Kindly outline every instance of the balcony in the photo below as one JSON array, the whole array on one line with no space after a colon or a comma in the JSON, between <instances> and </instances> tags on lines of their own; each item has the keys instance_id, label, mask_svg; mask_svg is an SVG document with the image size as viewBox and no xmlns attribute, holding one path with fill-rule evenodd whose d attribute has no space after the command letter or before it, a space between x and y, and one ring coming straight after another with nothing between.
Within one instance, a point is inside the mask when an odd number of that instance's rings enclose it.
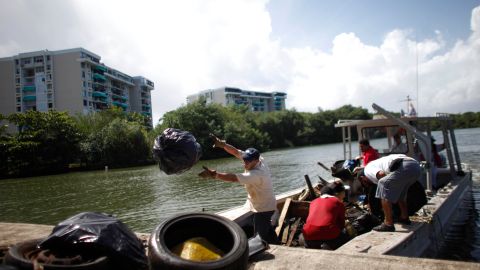
<instances>
[{"instance_id":1,"label":"balcony","mask_svg":"<svg viewBox=\"0 0 480 270\"><path fill-rule=\"evenodd\" d=\"M125 102L129 99L127 97L117 94L113 93L112 95L112 99L115 101Z\"/></svg>"},{"instance_id":2,"label":"balcony","mask_svg":"<svg viewBox=\"0 0 480 270\"><path fill-rule=\"evenodd\" d=\"M23 101L27 102L30 101L36 101L36 96L24 96L23 99Z\"/></svg>"},{"instance_id":3,"label":"balcony","mask_svg":"<svg viewBox=\"0 0 480 270\"><path fill-rule=\"evenodd\" d=\"M33 85L25 85L27 86L23 86L23 91L26 92L34 92L36 91L36 87Z\"/></svg>"},{"instance_id":4,"label":"balcony","mask_svg":"<svg viewBox=\"0 0 480 270\"><path fill-rule=\"evenodd\" d=\"M101 65L98 65L94 67L94 70L97 71L103 72L107 72L107 68L106 67Z\"/></svg>"},{"instance_id":5,"label":"balcony","mask_svg":"<svg viewBox=\"0 0 480 270\"><path fill-rule=\"evenodd\" d=\"M94 84L93 89L95 90L93 91L97 91L104 92L105 90L105 86L100 84Z\"/></svg>"},{"instance_id":6,"label":"balcony","mask_svg":"<svg viewBox=\"0 0 480 270\"><path fill-rule=\"evenodd\" d=\"M98 97L107 98L107 94L102 92L94 91L92 94L93 97Z\"/></svg>"},{"instance_id":7,"label":"balcony","mask_svg":"<svg viewBox=\"0 0 480 270\"><path fill-rule=\"evenodd\" d=\"M102 81L106 81L106 77L100 74L96 73L93 74L93 79L95 80Z\"/></svg>"},{"instance_id":8,"label":"balcony","mask_svg":"<svg viewBox=\"0 0 480 270\"><path fill-rule=\"evenodd\" d=\"M93 102L98 103L100 103L106 105L107 104L106 100L99 98L97 99L93 99Z\"/></svg>"},{"instance_id":9,"label":"balcony","mask_svg":"<svg viewBox=\"0 0 480 270\"><path fill-rule=\"evenodd\" d=\"M116 101L113 101L112 104L116 106L121 107L124 109L128 108L128 105L124 103Z\"/></svg>"}]
</instances>

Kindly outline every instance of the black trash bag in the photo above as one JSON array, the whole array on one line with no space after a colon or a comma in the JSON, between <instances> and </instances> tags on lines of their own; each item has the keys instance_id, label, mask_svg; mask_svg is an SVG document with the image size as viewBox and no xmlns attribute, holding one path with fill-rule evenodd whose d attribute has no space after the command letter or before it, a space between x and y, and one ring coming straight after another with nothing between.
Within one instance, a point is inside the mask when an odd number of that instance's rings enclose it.
<instances>
[{"instance_id":1,"label":"black trash bag","mask_svg":"<svg viewBox=\"0 0 480 270\"><path fill-rule=\"evenodd\" d=\"M115 269L148 269L148 262L142 242L137 237L125 224L113 217L105 214L92 212L84 212L71 217L57 224L50 235L38 245L41 249L78 251L80 255L83 252L94 252L109 257Z\"/></svg>"},{"instance_id":2,"label":"black trash bag","mask_svg":"<svg viewBox=\"0 0 480 270\"><path fill-rule=\"evenodd\" d=\"M352 225L355 229L357 233L357 235L360 235L370 231L376 226L380 224L381 220L375 216L370 213L363 213L363 214L357 217L352 223Z\"/></svg>"},{"instance_id":3,"label":"black trash bag","mask_svg":"<svg viewBox=\"0 0 480 270\"><path fill-rule=\"evenodd\" d=\"M163 133L155 139L153 150L153 156L158 161L160 170L164 171L167 174L182 173L188 170L198 162L202 154L202 150L200 144L196 142L195 138L191 133L177 129L172 128L168 128L163 131Z\"/></svg>"},{"instance_id":4,"label":"black trash bag","mask_svg":"<svg viewBox=\"0 0 480 270\"><path fill-rule=\"evenodd\" d=\"M381 220L377 217L366 210L358 207L359 206L349 207L347 205L346 214L346 218L350 223L355 230L356 235L360 235L370 231L376 226L380 224Z\"/></svg>"},{"instance_id":5,"label":"black trash bag","mask_svg":"<svg viewBox=\"0 0 480 270\"><path fill-rule=\"evenodd\" d=\"M339 178L343 180L353 180L353 172L354 168L358 166L359 164L358 160L340 160L335 162L331 168L333 178L334 177Z\"/></svg>"}]
</instances>

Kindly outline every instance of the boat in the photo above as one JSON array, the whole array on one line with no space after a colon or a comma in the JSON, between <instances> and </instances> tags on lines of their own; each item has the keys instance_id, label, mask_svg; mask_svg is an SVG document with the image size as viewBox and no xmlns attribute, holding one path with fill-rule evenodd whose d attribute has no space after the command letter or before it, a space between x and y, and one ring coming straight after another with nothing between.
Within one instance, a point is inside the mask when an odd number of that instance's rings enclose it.
<instances>
[{"instance_id":1,"label":"boat","mask_svg":"<svg viewBox=\"0 0 480 270\"><path fill-rule=\"evenodd\" d=\"M459 206L463 197L471 190L472 180L472 174L467 165L461 162L451 118L446 114L438 114L433 117L421 117L415 116L397 117L376 104L371 105L378 113L373 119L365 120L339 120L335 126L341 129L342 133L343 152L345 160L355 157L351 146L355 139L383 140L385 148L379 149L379 154L383 156L391 154L390 150L394 142L394 134L401 134L406 147L405 154L409 156L418 158L418 153L423 153L424 159L421 163L423 173L420 182L424 188L428 201L412 218L413 223L409 226L404 226L397 223L395 232L379 232L371 231L358 236L334 251L328 251L340 255L359 256L377 256L392 255L413 258L428 257L436 252L435 248L439 246L444 238L443 234L448 231L456 215L460 214ZM276 231L284 246L271 245L272 253L276 260L257 260L255 269L281 268L288 269L287 265L298 268L298 260L302 261L302 254L313 252L324 252L320 250L313 250L290 248L292 240L284 235L285 221L287 215L297 218L308 213L308 207L298 199L306 192L311 192L311 184L307 183L307 187L302 187L276 196L278 213L280 221L277 226ZM432 155L433 139L431 135L434 122L440 123L446 156L446 165L442 168L434 168ZM251 224L251 211L240 206L216 213L234 221L248 232L248 228ZM313 267L325 266L326 257L318 255L309 256L307 264ZM300 229L297 221L288 229L295 230Z\"/></svg>"}]
</instances>

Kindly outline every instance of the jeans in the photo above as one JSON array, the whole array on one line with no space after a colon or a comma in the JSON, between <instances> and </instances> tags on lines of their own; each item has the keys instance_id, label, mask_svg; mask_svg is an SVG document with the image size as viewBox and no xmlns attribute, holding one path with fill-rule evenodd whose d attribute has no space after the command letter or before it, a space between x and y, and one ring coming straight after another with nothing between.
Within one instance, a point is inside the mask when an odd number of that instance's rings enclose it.
<instances>
[{"instance_id":1,"label":"jeans","mask_svg":"<svg viewBox=\"0 0 480 270\"><path fill-rule=\"evenodd\" d=\"M272 228L271 221L272 216L274 213L274 211L269 211L267 212L258 212L253 214L254 233L258 233L262 239L269 243L270 244L279 244L279 242L276 234L273 227Z\"/></svg>"}]
</instances>

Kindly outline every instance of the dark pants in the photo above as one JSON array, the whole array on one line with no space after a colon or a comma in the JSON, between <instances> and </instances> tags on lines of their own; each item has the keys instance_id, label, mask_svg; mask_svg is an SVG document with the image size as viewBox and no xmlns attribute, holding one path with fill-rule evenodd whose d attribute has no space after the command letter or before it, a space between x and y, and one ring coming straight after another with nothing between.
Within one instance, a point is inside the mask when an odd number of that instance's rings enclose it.
<instances>
[{"instance_id":1,"label":"dark pants","mask_svg":"<svg viewBox=\"0 0 480 270\"><path fill-rule=\"evenodd\" d=\"M274 211L270 211L266 212L258 212L253 214L254 233L258 233L262 239L271 244L279 244L279 242L273 227L271 224L271 218L274 213Z\"/></svg>"},{"instance_id":2,"label":"dark pants","mask_svg":"<svg viewBox=\"0 0 480 270\"><path fill-rule=\"evenodd\" d=\"M350 240L350 238L347 233L343 229L342 231L338 237L333 239L327 240L305 240L303 236L303 233L300 237L300 242L303 242L305 248L316 249L334 250L338 248Z\"/></svg>"}]
</instances>

